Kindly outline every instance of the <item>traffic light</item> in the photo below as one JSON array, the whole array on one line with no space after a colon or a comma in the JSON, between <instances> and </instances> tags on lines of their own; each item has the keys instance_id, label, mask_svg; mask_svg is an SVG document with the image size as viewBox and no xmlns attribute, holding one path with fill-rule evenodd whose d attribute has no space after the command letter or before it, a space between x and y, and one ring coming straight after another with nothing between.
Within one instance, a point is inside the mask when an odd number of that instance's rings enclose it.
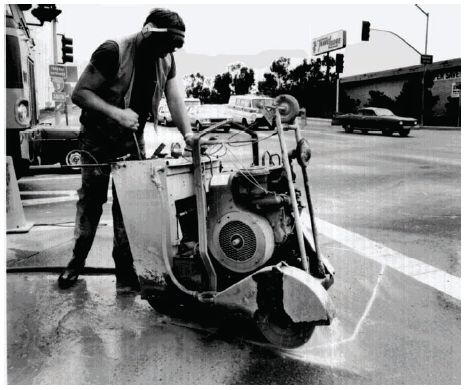
<instances>
[{"instance_id":1,"label":"traffic light","mask_svg":"<svg viewBox=\"0 0 469 390\"><path fill-rule=\"evenodd\" d=\"M343 73L344 57L344 55L342 54L336 54L336 74Z\"/></svg>"},{"instance_id":2,"label":"traffic light","mask_svg":"<svg viewBox=\"0 0 469 390\"><path fill-rule=\"evenodd\" d=\"M63 35L62 35L61 39L62 47L62 63L73 62L73 40L72 38L68 38Z\"/></svg>"},{"instance_id":3,"label":"traffic light","mask_svg":"<svg viewBox=\"0 0 469 390\"><path fill-rule=\"evenodd\" d=\"M34 17L40 21L41 26L46 22L51 22L56 19L58 15L60 15L62 11L56 8L56 5L52 4L39 4L37 8L32 9L31 13ZM24 5L19 7L23 10L27 9Z\"/></svg>"},{"instance_id":4,"label":"traffic light","mask_svg":"<svg viewBox=\"0 0 469 390\"><path fill-rule=\"evenodd\" d=\"M370 22L366 21L362 21L362 29L361 40L364 41L369 41L370 27Z\"/></svg>"}]
</instances>

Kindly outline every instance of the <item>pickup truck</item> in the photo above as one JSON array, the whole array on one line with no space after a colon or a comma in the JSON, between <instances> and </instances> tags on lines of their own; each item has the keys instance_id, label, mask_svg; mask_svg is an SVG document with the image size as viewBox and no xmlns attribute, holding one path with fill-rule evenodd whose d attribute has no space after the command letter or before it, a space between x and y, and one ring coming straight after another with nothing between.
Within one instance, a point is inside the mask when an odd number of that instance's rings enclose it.
<instances>
[{"instance_id":1,"label":"pickup truck","mask_svg":"<svg viewBox=\"0 0 469 390\"><path fill-rule=\"evenodd\" d=\"M346 114L338 115L332 119L332 125L341 125L344 129L346 133L351 133L356 129L361 130L362 134L366 134L370 131L381 131L383 135L391 136L396 132L402 137L408 136L411 130L417 127L417 119L413 118L396 116L387 108L367 107L358 110L357 114Z\"/></svg>"}]
</instances>

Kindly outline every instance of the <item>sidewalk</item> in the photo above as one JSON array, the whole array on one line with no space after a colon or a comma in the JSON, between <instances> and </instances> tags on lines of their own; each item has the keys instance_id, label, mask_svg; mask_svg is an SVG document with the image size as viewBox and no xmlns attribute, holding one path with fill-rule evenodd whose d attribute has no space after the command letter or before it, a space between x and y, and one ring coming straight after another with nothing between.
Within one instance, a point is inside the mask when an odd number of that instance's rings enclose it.
<instances>
[{"instance_id":1,"label":"sidewalk","mask_svg":"<svg viewBox=\"0 0 469 390\"><path fill-rule=\"evenodd\" d=\"M74 236L73 232L74 224L69 224L60 226L34 226L28 233L20 234L6 234L7 252L7 257L6 262L7 268L18 267L65 267L71 258L74 241ZM113 235L112 221L106 221L102 220L98 228L92 248L87 259L86 266L99 268L104 267L114 268L114 263L112 257Z\"/></svg>"}]
</instances>

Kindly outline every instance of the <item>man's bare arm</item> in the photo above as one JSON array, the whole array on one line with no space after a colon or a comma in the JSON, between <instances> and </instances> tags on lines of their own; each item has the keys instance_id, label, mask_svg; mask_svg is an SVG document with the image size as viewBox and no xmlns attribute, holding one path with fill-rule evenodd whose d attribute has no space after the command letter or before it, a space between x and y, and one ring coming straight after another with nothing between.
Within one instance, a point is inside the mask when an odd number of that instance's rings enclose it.
<instances>
[{"instance_id":1,"label":"man's bare arm","mask_svg":"<svg viewBox=\"0 0 469 390\"><path fill-rule=\"evenodd\" d=\"M187 113L187 109L185 105L181 94L175 76L166 83L165 93L169 110L170 110L171 116L178 129L182 134L185 139L186 139L188 135L192 134L192 131L189 118Z\"/></svg>"},{"instance_id":2,"label":"man's bare arm","mask_svg":"<svg viewBox=\"0 0 469 390\"><path fill-rule=\"evenodd\" d=\"M122 109L106 102L95 93L106 81L103 75L90 63L83 72L74 89L72 96L72 101L78 106L83 109L97 112L105 115L114 120L122 126L130 129L137 130L138 126L138 115L132 110L130 108Z\"/></svg>"}]
</instances>

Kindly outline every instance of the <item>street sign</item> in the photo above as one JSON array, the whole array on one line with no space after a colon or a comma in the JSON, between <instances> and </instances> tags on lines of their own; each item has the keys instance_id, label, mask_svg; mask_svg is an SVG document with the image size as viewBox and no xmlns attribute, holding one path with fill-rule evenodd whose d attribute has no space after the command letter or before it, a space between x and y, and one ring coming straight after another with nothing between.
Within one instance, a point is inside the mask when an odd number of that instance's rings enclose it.
<instances>
[{"instance_id":1,"label":"street sign","mask_svg":"<svg viewBox=\"0 0 469 390\"><path fill-rule=\"evenodd\" d=\"M67 65L66 68L66 81L69 82L76 82L78 81L78 77L77 66L69 65Z\"/></svg>"},{"instance_id":2,"label":"street sign","mask_svg":"<svg viewBox=\"0 0 469 390\"><path fill-rule=\"evenodd\" d=\"M64 79L66 78L66 70L65 66L61 65L49 65L49 73L50 77L58 77Z\"/></svg>"},{"instance_id":3,"label":"street sign","mask_svg":"<svg viewBox=\"0 0 469 390\"><path fill-rule=\"evenodd\" d=\"M451 97L454 98L459 98L461 94L461 82L453 82L452 84Z\"/></svg>"},{"instance_id":4,"label":"street sign","mask_svg":"<svg viewBox=\"0 0 469 390\"><path fill-rule=\"evenodd\" d=\"M58 102L65 102L66 100L66 94L63 92L52 92L52 100Z\"/></svg>"},{"instance_id":5,"label":"street sign","mask_svg":"<svg viewBox=\"0 0 469 390\"><path fill-rule=\"evenodd\" d=\"M51 80L53 84L55 93L56 92L62 92L64 89L65 82L63 78L57 77L51 77Z\"/></svg>"},{"instance_id":6,"label":"street sign","mask_svg":"<svg viewBox=\"0 0 469 390\"><path fill-rule=\"evenodd\" d=\"M433 55L429 55L423 54L421 56L421 64L424 65L432 64L433 62Z\"/></svg>"},{"instance_id":7,"label":"street sign","mask_svg":"<svg viewBox=\"0 0 469 390\"><path fill-rule=\"evenodd\" d=\"M341 49L346 46L346 30L338 30L340 31L333 32L314 39L313 38L312 45L312 55L315 56L328 52Z\"/></svg>"}]
</instances>

